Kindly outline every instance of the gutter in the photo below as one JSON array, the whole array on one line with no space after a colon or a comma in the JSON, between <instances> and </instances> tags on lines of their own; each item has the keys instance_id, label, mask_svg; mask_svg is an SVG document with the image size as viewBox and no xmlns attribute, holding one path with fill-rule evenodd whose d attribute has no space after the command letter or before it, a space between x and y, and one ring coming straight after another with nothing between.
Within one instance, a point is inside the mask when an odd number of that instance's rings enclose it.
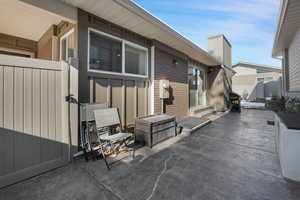
<instances>
[{"instance_id":1,"label":"gutter","mask_svg":"<svg viewBox=\"0 0 300 200\"><path fill-rule=\"evenodd\" d=\"M192 48L198 51L206 56L211 60L217 64L221 64L221 63L207 52L179 33L177 31L167 24L153 15L145 9L134 3L133 1L129 0L112 0L115 2L132 12L139 16L145 20L160 27L162 29L168 32Z\"/></svg>"}]
</instances>

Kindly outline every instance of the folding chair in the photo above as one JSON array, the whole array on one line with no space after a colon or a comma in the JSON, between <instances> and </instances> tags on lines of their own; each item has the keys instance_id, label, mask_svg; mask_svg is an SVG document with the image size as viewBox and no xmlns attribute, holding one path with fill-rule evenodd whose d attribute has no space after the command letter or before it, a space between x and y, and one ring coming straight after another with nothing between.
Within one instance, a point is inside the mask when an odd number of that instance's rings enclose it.
<instances>
[{"instance_id":1,"label":"folding chair","mask_svg":"<svg viewBox=\"0 0 300 200\"><path fill-rule=\"evenodd\" d=\"M93 148L94 136L93 138L92 133L94 133L93 129L95 121L93 111L99 109L107 109L108 107L108 103L95 103L89 104L91 103L86 103L84 104L80 104L80 130L81 148L83 149L85 160L88 161L88 155L90 152L93 157L93 159L96 158L96 152L97 148Z\"/></svg>"},{"instance_id":2,"label":"folding chair","mask_svg":"<svg viewBox=\"0 0 300 200\"><path fill-rule=\"evenodd\" d=\"M127 142L133 137L133 133L125 133L121 132L113 134L112 129L118 127L121 131L121 125L117 108L110 108L108 109L102 109L94 110L94 116L96 124L96 130L100 147L100 150L108 170L110 169L109 163L107 162L106 157L106 151L109 151L117 155L121 152L120 150L124 145L127 149L127 151L133 151L133 157L134 155L134 148L130 149ZM109 131L103 131L103 130L107 129L107 127Z\"/></svg>"}]
</instances>

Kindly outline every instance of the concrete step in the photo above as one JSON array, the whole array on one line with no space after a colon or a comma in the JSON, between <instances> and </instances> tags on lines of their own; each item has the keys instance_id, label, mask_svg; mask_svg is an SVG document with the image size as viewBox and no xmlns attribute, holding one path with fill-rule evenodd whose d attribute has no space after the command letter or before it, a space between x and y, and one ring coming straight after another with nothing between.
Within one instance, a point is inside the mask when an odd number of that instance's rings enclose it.
<instances>
[{"instance_id":1,"label":"concrete step","mask_svg":"<svg viewBox=\"0 0 300 200\"><path fill-rule=\"evenodd\" d=\"M190 112L190 116L199 117L207 117L216 113L215 109L211 106L205 106L207 107L203 107L195 109Z\"/></svg>"},{"instance_id":2,"label":"concrete step","mask_svg":"<svg viewBox=\"0 0 300 200\"><path fill-rule=\"evenodd\" d=\"M187 117L177 121L178 126L181 127L182 127L182 132L186 133L191 133L210 123L212 121L209 119L204 117L198 118L200 117Z\"/></svg>"}]
</instances>

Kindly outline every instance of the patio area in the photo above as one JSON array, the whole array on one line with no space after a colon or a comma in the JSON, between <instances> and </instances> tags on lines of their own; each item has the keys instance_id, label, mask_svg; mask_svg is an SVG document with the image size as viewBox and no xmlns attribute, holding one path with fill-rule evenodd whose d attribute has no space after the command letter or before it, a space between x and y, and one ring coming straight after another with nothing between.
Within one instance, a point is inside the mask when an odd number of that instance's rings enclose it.
<instances>
[{"instance_id":1,"label":"patio area","mask_svg":"<svg viewBox=\"0 0 300 200\"><path fill-rule=\"evenodd\" d=\"M193 199L197 200L202 199L208 200L217 199L224 199L228 200L239 199L246 200L250 199L295 200L300 199L300 184L287 181L281 177L278 158L275 152L274 127L267 125L267 120L273 120L272 112L261 110L243 110L241 114L230 113L214 121L196 132L192 135L184 138L178 142L149 156L144 154L150 150L140 150L134 160L123 160L113 165L111 170L107 171L102 160L85 163L84 159L78 160L67 166L17 184L4 188L0 190L0 199L31 199L53 199L57 200L74 199L91 199L128 200Z\"/></svg>"}]
</instances>

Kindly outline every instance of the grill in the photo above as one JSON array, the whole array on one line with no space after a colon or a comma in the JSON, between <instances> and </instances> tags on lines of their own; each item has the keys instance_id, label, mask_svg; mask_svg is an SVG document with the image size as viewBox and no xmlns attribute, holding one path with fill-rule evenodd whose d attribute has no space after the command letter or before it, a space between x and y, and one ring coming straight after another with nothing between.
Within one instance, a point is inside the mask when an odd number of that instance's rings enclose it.
<instances>
[{"instance_id":1,"label":"grill","mask_svg":"<svg viewBox=\"0 0 300 200\"><path fill-rule=\"evenodd\" d=\"M240 100L241 98L238 94L234 93L230 93L229 98L230 98L231 106L231 112L241 112Z\"/></svg>"},{"instance_id":2,"label":"grill","mask_svg":"<svg viewBox=\"0 0 300 200\"><path fill-rule=\"evenodd\" d=\"M175 117L162 114L164 115L154 115L146 117L144 117L136 119L135 126L135 140L137 143L141 143L146 145L152 148L155 145L171 137L177 136L176 135L176 121Z\"/></svg>"}]
</instances>

